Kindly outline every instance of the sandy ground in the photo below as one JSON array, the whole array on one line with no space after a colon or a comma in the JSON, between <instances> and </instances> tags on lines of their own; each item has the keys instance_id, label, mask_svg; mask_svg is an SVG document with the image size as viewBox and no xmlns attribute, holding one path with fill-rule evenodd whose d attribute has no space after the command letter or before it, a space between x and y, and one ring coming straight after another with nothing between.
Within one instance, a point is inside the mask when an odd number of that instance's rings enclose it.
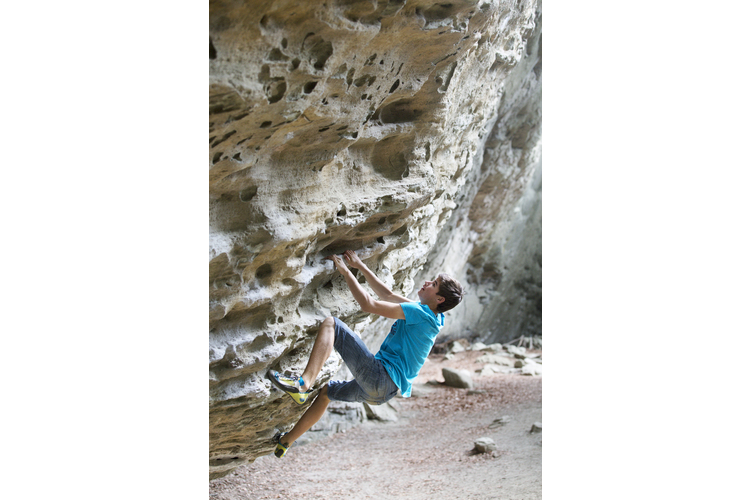
<instances>
[{"instance_id":1,"label":"sandy ground","mask_svg":"<svg viewBox=\"0 0 750 500\"><path fill-rule=\"evenodd\" d=\"M416 382L423 384L431 379L443 380L441 372L443 366L469 369L473 375L476 393L461 389L430 385L417 385L416 397L395 399L399 421L385 423L369 421L346 432L302 446L293 446L282 460L269 455L210 483L210 498L219 500L252 499L425 499L508 499L529 500L542 498L542 432L530 433L532 424L542 421L542 378L510 374L497 374L481 377L473 371L483 366L473 361L483 353L469 351L456 354L455 358L445 362L442 355L432 355ZM478 454L473 451L475 439L490 436L498 446L492 454ZM493 424L494 420L507 415L511 419L504 425Z\"/></svg>"}]
</instances>

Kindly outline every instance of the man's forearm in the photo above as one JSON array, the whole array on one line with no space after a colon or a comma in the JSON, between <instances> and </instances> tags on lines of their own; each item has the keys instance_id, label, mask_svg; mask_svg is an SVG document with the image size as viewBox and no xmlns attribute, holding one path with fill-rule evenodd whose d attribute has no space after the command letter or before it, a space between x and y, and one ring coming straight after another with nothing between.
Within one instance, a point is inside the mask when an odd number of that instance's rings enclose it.
<instances>
[{"instance_id":1,"label":"man's forearm","mask_svg":"<svg viewBox=\"0 0 750 500\"><path fill-rule=\"evenodd\" d=\"M344 275L347 285L355 299L359 303L360 307L363 311L367 311L369 306L374 302L373 298L364 290L351 272L349 271Z\"/></svg>"},{"instance_id":2,"label":"man's forearm","mask_svg":"<svg viewBox=\"0 0 750 500\"><path fill-rule=\"evenodd\" d=\"M366 266L363 266L360 270L365 277L367 282L373 290L381 300L386 300L392 295L392 291Z\"/></svg>"}]
</instances>

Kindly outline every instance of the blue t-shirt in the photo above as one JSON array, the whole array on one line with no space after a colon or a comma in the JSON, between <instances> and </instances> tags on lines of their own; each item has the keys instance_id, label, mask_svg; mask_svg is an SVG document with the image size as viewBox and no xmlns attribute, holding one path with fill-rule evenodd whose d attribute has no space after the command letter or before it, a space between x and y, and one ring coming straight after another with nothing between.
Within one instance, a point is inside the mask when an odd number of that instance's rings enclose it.
<instances>
[{"instance_id":1,"label":"blue t-shirt","mask_svg":"<svg viewBox=\"0 0 750 500\"><path fill-rule=\"evenodd\" d=\"M400 319L395 322L375 357L381 361L394 382L399 388L403 397L409 397L411 393L411 386L413 381L417 376L429 354L437 335L444 324L444 316L441 312L436 316L427 305L416 302L406 302L400 304L405 316L405 320Z\"/></svg>"}]
</instances>

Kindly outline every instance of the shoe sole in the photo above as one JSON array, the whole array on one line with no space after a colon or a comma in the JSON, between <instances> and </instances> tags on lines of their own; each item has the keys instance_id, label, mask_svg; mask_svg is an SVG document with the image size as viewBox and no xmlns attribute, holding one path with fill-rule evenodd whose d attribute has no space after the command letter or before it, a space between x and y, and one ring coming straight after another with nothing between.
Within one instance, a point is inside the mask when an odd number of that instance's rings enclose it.
<instances>
[{"instance_id":1,"label":"shoe sole","mask_svg":"<svg viewBox=\"0 0 750 500\"><path fill-rule=\"evenodd\" d=\"M293 392L286 385L282 384L269 372L267 372L267 376L277 388L289 395L300 406L305 404L309 395L309 391L308 393ZM305 394L304 400L300 402L297 398L303 396L301 395Z\"/></svg>"}]
</instances>

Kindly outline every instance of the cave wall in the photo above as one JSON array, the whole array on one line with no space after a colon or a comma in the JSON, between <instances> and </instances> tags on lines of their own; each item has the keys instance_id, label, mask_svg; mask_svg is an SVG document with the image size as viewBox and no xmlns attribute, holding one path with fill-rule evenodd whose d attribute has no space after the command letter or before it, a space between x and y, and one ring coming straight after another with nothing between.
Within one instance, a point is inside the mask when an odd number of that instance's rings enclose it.
<instances>
[{"instance_id":1,"label":"cave wall","mask_svg":"<svg viewBox=\"0 0 750 500\"><path fill-rule=\"evenodd\" d=\"M518 333L541 334L541 2L532 1L455 1L448 3L400 0L210 2L209 89L209 364L210 478L218 477L273 450L270 439L277 430L290 428L304 410L272 387L264 375L269 368L302 372L320 321L329 315L339 316L376 351L391 322L361 313L341 277L324 257L351 248L397 293L408 296L439 271L449 272L466 284L469 293L463 303L447 315L443 337L465 336L485 340L503 340ZM340 357L332 355L316 383L318 388L341 369Z\"/></svg>"}]
</instances>

